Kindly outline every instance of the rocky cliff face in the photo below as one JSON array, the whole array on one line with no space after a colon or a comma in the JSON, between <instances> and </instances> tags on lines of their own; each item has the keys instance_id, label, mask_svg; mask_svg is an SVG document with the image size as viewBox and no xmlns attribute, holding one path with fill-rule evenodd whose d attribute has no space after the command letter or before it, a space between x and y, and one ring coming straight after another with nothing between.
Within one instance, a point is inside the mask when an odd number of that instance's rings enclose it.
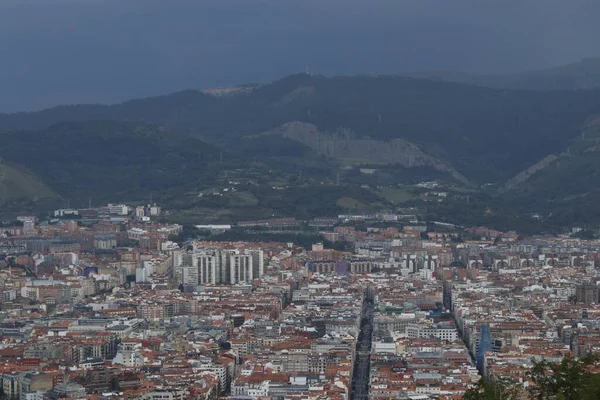
<instances>
[{"instance_id":1,"label":"rocky cliff face","mask_svg":"<svg viewBox=\"0 0 600 400\"><path fill-rule=\"evenodd\" d=\"M557 160L559 157L551 154L547 156L541 160L518 174L504 183L504 185L499 189L499 193L505 193L515 188L524 183L531 177L536 173L541 171Z\"/></svg>"},{"instance_id":2,"label":"rocky cliff face","mask_svg":"<svg viewBox=\"0 0 600 400\"><path fill-rule=\"evenodd\" d=\"M403 139L397 139L389 141L384 141L369 139L357 139L354 132L347 130L340 130L334 134L321 132L314 125L300 122L293 122L282 125L273 132L282 136L299 142L315 150L319 154L339 159L347 159L360 160L366 163L387 164L398 164L404 167L418 167L427 166L449 174L462 183L469 184L468 180L454 168L441 160L423 152L415 145Z\"/></svg>"}]
</instances>

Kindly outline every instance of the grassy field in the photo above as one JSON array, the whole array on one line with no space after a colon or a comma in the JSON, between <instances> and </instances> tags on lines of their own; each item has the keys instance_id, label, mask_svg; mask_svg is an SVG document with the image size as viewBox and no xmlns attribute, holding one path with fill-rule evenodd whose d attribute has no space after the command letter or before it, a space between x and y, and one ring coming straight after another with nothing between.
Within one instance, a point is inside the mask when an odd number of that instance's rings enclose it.
<instances>
[{"instance_id":1,"label":"grassy field","mask_svg":"<svg viewBox=\"0 0 600 400\"><path fill-rule=\"evenodd\" d=\"M254 206L258 205L259 201L252 193L243 191L237 191L229 194L230 198L230 202L231 206L236 207L245 207Z\"/></svg>"},{"instance_id":2,"label":"grassy field","mask_svg":"<svg viewBox=\"0 0 600 400\"><path fill-rule=\"evenodd\" d=\"M381 196L392 203L397 204L406 202L414 198L413 194L408 191L404 189L400 189L388 187L385 187L378 190L377 194Z\"/></svg>"},{"instance_id":3,"label":"grassy field","mask_svg":"<svg viewBox=\"0 0 600 400\"><path fill-rule=\"evenodd\" d=\"M364 208L365 206L364 204L357 200L353 198L349 197L343 197L336 201L337 205L346 209L354 210Z\"/></svg>"}]
</instances>

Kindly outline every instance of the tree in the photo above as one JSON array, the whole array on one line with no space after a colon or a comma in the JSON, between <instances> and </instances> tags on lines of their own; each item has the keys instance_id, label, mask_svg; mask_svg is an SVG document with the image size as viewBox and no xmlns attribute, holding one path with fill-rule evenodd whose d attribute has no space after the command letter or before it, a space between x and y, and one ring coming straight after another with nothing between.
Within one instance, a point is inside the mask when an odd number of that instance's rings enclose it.
<instances>
[{"instance_id":1,"label":"tree","mask_svg":"<svg viewBox=\"0 0 600 400\"><path fill-rule=\"evenodd\" d=\"M463 397L464 400L518 400L518 392L516 388L509 389L506 385L499 381L495 380L481 378L478 382L476 386L468 390Z\"/></svg>"},{"instance_id":2,"label":"tree","mask_svg":"<svg viewBox=\"0 0 600 400\"><path fill-rule=\"evenodd\" d=\"M192 225L183 225L182 231L176 235L169 235L168 240L175 242L181 246L187 241L191 239L195 239L201 236L209 236L211 231L204 230L200 230Z\"/></svg>"},{"instance_id":3,"label":"tree","mask_svg":"<svg viewBox=\"0 0 600 400\"><path fill-rule=\"evenodd\" d=\"M557 399L574 400L597 399L600 392L600 378L596 375L590 372L590 367L594 365L598 362L598 356L590 354L580 359L566 357L559 363L554 363L546 361L535 363L530 373L530 377L534 383L534 387L532 391L533 398L537 400Z\"/></svg>"},{"instance_id":4,"label":"tree","mask_svg":"<svg viewBox=\"0 0 600 400\"><path fill-rule=\"evenodd\" d=\"M596 237L595 232L591 230L582 230L578 232L571 235L571 237L576 238L587 240L594 240Z\"/></svg>"}]
</instances>

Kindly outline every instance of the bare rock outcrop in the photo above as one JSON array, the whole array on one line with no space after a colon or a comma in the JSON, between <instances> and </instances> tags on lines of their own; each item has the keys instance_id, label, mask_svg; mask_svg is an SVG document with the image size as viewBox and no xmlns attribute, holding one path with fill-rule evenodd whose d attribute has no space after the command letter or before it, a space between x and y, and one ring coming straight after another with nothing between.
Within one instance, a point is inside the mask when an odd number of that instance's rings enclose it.
<instances>
[{"instance_id":1,"label":"bare rock outcrop","mask_svg":"<svg viewBox=\"0 0 600 400\"><path fill-rule=\"evenodd\" d=\"M319 154L339 159L347 159L362 160L366 163L397 164L407 167L414 167L427 166L449 174L462 183L469 184L468 180L455 169L440 159L425 153L414 144L402 139L397 139L386 141L362 138L357 138L355 133L346 129L341 129L334 133L328 133L320 132L315 125L299 122L290 122L279 127L273 133L282 135L282 136L299 142L315 150Z\"/></svg>"}]
</instances>

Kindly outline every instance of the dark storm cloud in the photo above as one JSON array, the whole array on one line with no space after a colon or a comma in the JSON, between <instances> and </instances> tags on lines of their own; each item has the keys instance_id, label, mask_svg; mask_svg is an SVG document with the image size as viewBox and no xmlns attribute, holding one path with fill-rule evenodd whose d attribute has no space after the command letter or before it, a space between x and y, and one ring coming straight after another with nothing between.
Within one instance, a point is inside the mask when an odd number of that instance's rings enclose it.
<instances>
[{"instance_id":1,"label":"dark storm cloud","mask_svg":"<svg viewBox=\"0 0 600 400\"><path fill-rule=\"evenodd\" d=\"M478 72L511 72L563 64L599 54L596 37L600 37L600 28L594 18L600 14L600 1L593 0L302 0L0 0L0 110L33 109L61 103L86 102L112 102L132 97L163 93L181 89L272 80L308 68L313 72L327 74L385 73L431 69L453 69Z\"/></svg>"}]
</instances>

